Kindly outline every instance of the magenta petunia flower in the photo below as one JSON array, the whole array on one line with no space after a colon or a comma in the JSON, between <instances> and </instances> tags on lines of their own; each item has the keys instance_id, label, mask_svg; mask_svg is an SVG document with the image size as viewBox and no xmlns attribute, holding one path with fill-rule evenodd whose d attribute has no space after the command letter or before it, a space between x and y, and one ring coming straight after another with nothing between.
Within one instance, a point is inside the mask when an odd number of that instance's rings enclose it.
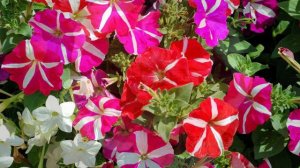
<instances>
[{"instance_id":1,"label":"magenta petunia flower","mask_svg":"<svg viewBox=\"0 0 300 168\"><path fill-rule=\"evenodd\" d=\"M265 123L270 118L271 114L270 109L271 111L271 94L272 88L270 83L266 82L264 78L258 77L249 77L244 75L240 73L234 73L233 79L230 83L227 95L224 97L224 101L229 103L238 109L239 113L239 118L240 122L238 132L242 134L246 134L251 132L256 129L257 126Z\"/></svg>"},{"instance_id":2,"label":"magenta petunia flower","mask_svg":"<svg viewBox=\"0 0 300 168\"><path fill-rule=\"evenodd\" d=\"M1 66L5 56L4 54L0 53L0 82L2 82L8 79L9 77L9 73L2 69Z\"/></svg>"},{"instance_id":3,"label":"magenta petunia flower","mask_svg":"<svg viewBox=\"0 0 300 168\"><path fill-rule=\"evenodd\" d=\"M130 54L132 54L136 55L141 54L146 51L147 48L154 46L158 46L160 42L162 39L162 34L158 31L159 26L158 21L160 16L160 12L157 12L153 11L148 13L148 14L144 16L140 16L139 18L136 27L132 26L127 34L123 36L121 35L117 35L117 36L119 40L124 46L125 50Z\"/></svg>"},{"instance_id":4,"label":"magenta petunia flower","mask_svg":"<svg viewBox=\"0 0 300 168\"><path fill-rule=\"evenodd\" d=\"M257 167L259 168L272 168L272 166L268 158L265 158L262 163Z\"/></svg>"},{"instance_id":5,"label":"magenta petunia flower","mask_svg":"<svg viewBox=\"0 0 300 168\"><path fill-rule=\"evenodd\" d=\"M46 9L46 10L39 12L31 19L29 23L33 26L34 30L34 36L37 36L48 42L56 45L55 47L51 47L51 49L60 55L65 64L76 61L77 54L76 50L81 48L85 40L85 34L83 30L81 25L75 21L65 18L63 14L54 10Z\"/></svg>"},{"instance_id":6,"label":"magenta petunia flower","mask_svg":"<svg viewBox=\"0 0 300 168\"><path fill-rule=\"evenodd\" d=\"M288 119L287 123L287 127L289 131L290 141L288 145L289 150L294 154L300 156L300 109L295 109L297 110L292 111L289 116Z\"/></svg>"},{"instance_id":7,"label":"magenta petunia flower","mask_svg":"<svg viewBox=\"0 0 300 168\"><path fill-rule=\"evenodd\" d=\"M196 33L201 37L205 39L207 45L213 47L218 45L218 41L220 40L224 40L227 36L229 32L227 28L227 21L226 23L227 15L226 17L227 3L223 0L199 0L194 2L197 4L197 10L194 16L194 19L197 27L196 28Z\"/></svg>"},{"instance_id":8,"label":"magenta petunia flower","mask_svg":"<svg viewBox=\"0 0 300 168\"><path fill-rule=\"evenodd\" d=\"M105 56L108 52L109 48L109 44L107 39L100 39L93 41L92 42L89 38L83 45L81 49L79 50L78 51L78 56L75 62L75 67L77 72L86 72L90 70L94 67L96 67L100 65L105 58Z\"/></svg>"},{"instance_id":9,"label":"magenta petunia flower","mask_svg":"<svg viewBox=\"0 0 300 168\"><path fill-rule=\"evenodd\" d=\"M12 52L6 56L2 65L2 69L3 69L10 73L10 79L18 84L20 89L24 91L25 94L31 94L37 91L41 91L44 95L48 95L53 90L60 90L62 85L61 77L63 70L63 65L60 59L56 54L51 51L47 50L46 44L42 41L35 38L31 40L25 40L18 44L16 48Z\"/></svg>"},{"instance_id":10,"label":"magenta petunia flower","mask_svg":"<svg viewBox=\"0 0 300 168\"><path fill-rule=\"evenodd\" d=\"M88 6L88 8L92 15L91 16L92 23L95 29L100 33L108 34L113 32L116 31L119 35L123 35L127 34L132 25L133 26L136 25L138 17L141 11L143 6L144 0L130 0L132 1L124 0L119 0L115 1L107 0L87 0L87 1L92 3Z\"/></svg>"},{"instance_id":11,"label":"magenta petunia flower","mask_svg":"<svg viewBox=\"0 0 300 168\"><path fill-rule=\"evenodd\" d=\"M243 0L243 4L244 8L243 12L246 17L251 18L253 19L253 23L250 26L251 31L258 32L256 33L260 33L264 32L265 27L273 23L275 16L276 18L276 13L278 9L278 4L277 0Z\"/></svg>"},{"instance_id":12,"label":"magenta petunia flower","mask_svg":"<svg viewBox=\"0 0 300 168\"><path fill-rule=\"evenodd\" d=\"M89 98L94 97L101 96L113 98L115 97L106 89L107 85L109 85L109 81L105 80L108 78L107 74L103 71L99 69L97 70L92 70L88 72L83 73L83 75L78 78L74 79L78 82L76 84L79 86L75 87L74 87L73 91L75 102L78 108L81 109L87 102Z\"/></svg>"},{"instance_id":13,"label":"magenta petunia flower","mask_svg":"<svg viewBox=\"0 0 300 168\"><path fill-rule=\"evenodd\" d=\"M117 163L120 168L126 168L147 167L156 168L165 167L169 165L173 162L174 155L174 151L170 143L166 143L162 138L155 134L150 132L142 131L135 131L133 133L135 137L133 143L134 141L134 146L129 151L117 152L116 156L117 160Z\"/></svg>"},{"instance_id":14,"label":"magenta petunia flower","mask_svg":"<svg viewBox=\"0 0 300 168\"><path fill-rule=\"evenodd\" d=\"M118 99L111 98L99 96L97 96L97 97L89 99L85 106L84 107L80 109L78 114L73 122L73 125L76 130L80 130L80 133L84 136L88 137L90 139L96 140L103 139L105 135L106 132L110 131L110 130L115 122L116 123L118 119L121 114L120 108L120 104Z\"/></svg>"}]
</instances>

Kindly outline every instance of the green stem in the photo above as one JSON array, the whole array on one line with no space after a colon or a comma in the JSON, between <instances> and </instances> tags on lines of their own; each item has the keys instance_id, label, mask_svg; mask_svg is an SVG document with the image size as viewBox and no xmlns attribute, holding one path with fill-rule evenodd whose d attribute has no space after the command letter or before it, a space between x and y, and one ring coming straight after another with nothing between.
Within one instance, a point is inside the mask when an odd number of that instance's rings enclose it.
<instances>
[{"instance_id":1,"label":"green stem","mask_svg":"<svg viewBox=\"0 0 300 168\"><path fill-rule=\"evenodd\" d=\"M42 149L42 153L41 153L39 162L38 167L39 168L43 168L44 166L44 158L46 146L46 144L45 144Z\"/></svg>"},{"instance_id":2,"label":"green stem","mask_svg":"<svg viewBox=\"0 0 300 168\"><path fill-rule=\"evenodd\" d=\"M296 97L290 100L293 101L291 102L298 104L300 104L300 97Z\"/></svg>"},{"instance_id":3,"label":"green stem","mask_svg":"<svg viewBox=\"0 0 300 168\"><path fill-rule=\"evenodd\" d=\"M10 104L14 102L18 102L22 100L24 96L24 93L22 92L18 93L20 94L14 95L11 97L4 100L3 101L0 105L0 113L4 111Z\"/></svg>"},{"instance_id":4,"label":"green stem","mask_svg":"<svg viewBox=\"0 0 300 168\"><path fill-rule=\"evenodd\" d=\"M0 93L1 93L10 97L14 96L13 95L1 89L0 88Z\"/></svg>"}]
</instances>

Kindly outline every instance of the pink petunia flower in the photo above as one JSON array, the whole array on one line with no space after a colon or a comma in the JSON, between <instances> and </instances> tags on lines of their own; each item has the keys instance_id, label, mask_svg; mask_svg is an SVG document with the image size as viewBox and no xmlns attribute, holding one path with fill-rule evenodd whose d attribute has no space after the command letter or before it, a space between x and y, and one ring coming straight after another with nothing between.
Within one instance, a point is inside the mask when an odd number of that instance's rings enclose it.
<instances>
[{"instance_id":1,"label":"pink petunia flower","mask_svg":"<svg viewBox=\"0 0 300 168\"><path fill-rule=\"evenodd\" d=\"M77 79L74 79L78 82L75 84L79 86L75 87L74 87L73 91L75 102L78 108L81 109L87 102L89 98L99 96L114 98L114 97L106 88L109 84L107 80L106 79L108 78L107 74L103 71L99 69L97 70L92 70L88 72L82 73L84 74Z\"/></svg>"},{"instance_id":2,"label":"pink petunia flower","mask_svg":"<svg viewBox=\"0 0 300 168\"><path fill-rule=\"evenodd\" d=\"M289 131L290 141L288 145L289 150L294 154L300 156L300 109L295 109L297 110L292 111L289 116L287 122L287 127Z\"/></svg>"},{"instance_id":3,"label":"pink petunia flower","mask_svg":"<svg viewBox=\"0 0 300 168\"><path fill-rule=\"evenodd\" d=\"M143 6L144 0L130 0L132 1L124 0L113 1L109 0L87 0L87 1L92 3L88 6L88 8L92 15L91 16L92 24L96 30L100 33L108 34L113 32L115 31L120 35L124 35L128 33L129 29L137 23L138 16L141 11Z\"/></svg>"},{"instance_id":4,"label":"pink petunia flower","mask_svg":"<svg viewBox=\"0 0 300 168\"><path fill-rule=\"evenodd\" d=\"M183 124L181 123L179 124L178 124L174 127L170 133L170 140L169 140L171 144L175 146L176 145L179 143L179 138L181 134L184 134Z\"/></svg>"},{"instance_id":5,"label":"pink petunia flower","mask_svg":"<svg viewBox=\"0 0 300 168\"><path fill-rule=\"evenodd\" d=\"M165 167L169 165L173 162L174 155L174 151L170 143L166 143L162 138L154 134L154 133L142 131L136 131L132 133L135 135L134 141L135 145L134 146L131 150L127 151L117 152L116 156L117 160L117 163L120 168L126 168L147 167L156 168Z\"/></svg>"},{"instance_id":6,"label":"pink petunia flower","mask_svg":"<svg viewBox=\"0 0 300 168\"><path fill-rule=\"evenodd\" d=\"M194 18L196 25L196 33L201 37L205 39L207 45L213 47L218 45L218 41L220 40L224 40L227 36L229 32L227 28L227 24L226 20L227 18L226 14L227 6L226 2L223 0L201 0L203 1L198 0L194 2L197 4L197 10L194 16Z\"/></svg>"},{"instance_id":7,"label":"pink petunia flower","mask_svg":"<svg viewBox=\"0 0 300 168\"><path fill-rule=\"evenodd\" d=\"M272 166L268 158L265 158L262 163L257 167L259 168L272 168Z\"/></svg>"},{"instance_id":8,"label":"pink petunia flower","mask_svg":"<svg viewBox=\"0 0 300 168\"><path fill-rule=\"evenodd\" d=\"M223 151L228 149L231 145L233 141L233 136L235 135L238 125L238 111L233 107L229 104L223 101L218 99L214 99L210 97L201 102L198 108L194 110L190 113L188 118L183 121L183 126L185 131L187 135L186 145L186 149L191 155L199 158L210 157L215 158L221 155Z\"/></svg>"},{"instance_id":9,"label":"pink petunia flower","mask_svg":"<svg viewBox=\"0 0 300 168\"><path fill-rule=\"evenodd\" d=\"M259 33L263 33L266 26L271 25L274 20L276 16L276 13L278 9L278 4L277 0L243 0L243 4L244 8L243 12L246 17L251 18L253 19L253 23L250 26L251 31Z\"/></svg>"},{"instance_id":10,"label":"pink petunia flower","mask_svg":"<svg viewBox=\"0 0 300 168\"><path fill-rule=\"evenodd\" d=\"M63 65L60 59L56 54L51 51L47 50L46 44L42 41L35 38L31 40L25 40L18 44L16 48L12 52L6 56L1 68L10 73L10 79L18 84L20 89L24 91L25 94L31 94L37 91L41 92L45 95L49 95L51 90L60 90L62 86L61 76L63 72Z\"/></svg>"},{"instance_id":11,"label":"pink petunia flower","mask_svg":"<svg viewBox=\"0 0 300 168\"><path fill-rule=\"evenodd\" d=\"M124 46L125 50L130 54L134 54L135 55L141 54L146 51L146 49L153 46L157 46L159 45L161 40L162 40L162 34L158 31L159 26L158 21L160 16L160 12L156 11L152 11L147 14L147 15L143 16L139 16L137 24L131 27L126 35L117 35L117 36L119 40Z\"/></svg>"},{"instance_id":12,"label":"pink petunia flower","mask_svg":"<svg viewBox=\"0 0 300 168\"><path fill-rule=\"evenodd\" d=\"M231 160L230 167L233 168L255 168L253 164L244 156L240 153L236 152L231 152L230 156L229 156Z\"/></svg>"},{"instance_id":13,"label":"pink petunia flower","mask_svg":"<svg viewBox=\"0 0 300 168\"><path fill-rule=\"evenodd\" d=\"M228 103L237 108L239 112L239 116L240 124L238 130L239 133L243 134L247 134L255 130L258 125L262 125L270 118L271 114L270 109L271 111L271 94L272 88L270 83L266 82L264 78L257 77L249 77L244 75L240 73L233 73L233 79L230 83L227 95L224 97L224 101L228 102Z\"/></svg>"},{"instance_id":14,"label":"pink petunia flower","mask_svg":"<svg viewBox=\"0 0 300 168\"><path fill-rule=\"evenodd\" d=\"M80 49L85 41L85 34L80 24L70 19L65 18L63 14L54 10L47 9L38 13L28 22L34 27L33 31L34 36L37 36L48 42L56 45L54 48L54 45L51 49L60 55L65 64L76 61L77 54L76 49Z\"/></svg>"},{"instance_id":15,"label":"pink petunia flower","mask_svg":"<svg viewBox=\"0 0 300 168\"><path fill-rule=\"evenodd\" d=\"M117 99L99 96L97 96L97 97L89 99L85 106L84 107L80 109L78 114L73 122L73 125L76 130L80 130L80 133L84 136L88 137L89 139L96 140L103 139L105 135L106 132L110 131L110 130L115 122L116 123L118 119L121 114L119 100Z\"/></svg>"},{"instance_id":16,"label":"pink petunia flower","mask_svg":"<svg viewBox=\"0 0 300 168\"><path fill-rule=\"evenodd\" d=\"M173 50L180 52L182 56L186 57L188 61L188 65L190 73L190 75L194 83L194 85L198 85L201 84L210 73L212 68L213 63L211 59L210 60L210 55L201 45L196 39L192 39L184 38L184 39L180 41L172 42L171 45L170 49Z\"/></svg>"},{"instance_id":17,"label":"pink petunia flower","mask_svg":"<svg viewBox=\"0 0 300 168\"><path fill-rule=\"evenodd\" d=\"M228 5L228 6L226 13L227 17L228 16L234 13L235 10L238 9L238 8L240 4L240 0L225 0L225 1Z\"/></svg>"},{"instance_id":18,"label":"pink petunia flower","mask_svg":"<svg viewBox=\"0 0 300 168\"><path fill-rule=\"evenodd\" d=\"M85 72L89 71L94 67L96 67L100 65L105 58L105 56L108 52L109 48L109 43L107 39L100 39L93 41L92 41L89 39L87 39L80 50L78 50L78 56L75 62L75 67L77 72Z\"/></svg>"}]
</instances>

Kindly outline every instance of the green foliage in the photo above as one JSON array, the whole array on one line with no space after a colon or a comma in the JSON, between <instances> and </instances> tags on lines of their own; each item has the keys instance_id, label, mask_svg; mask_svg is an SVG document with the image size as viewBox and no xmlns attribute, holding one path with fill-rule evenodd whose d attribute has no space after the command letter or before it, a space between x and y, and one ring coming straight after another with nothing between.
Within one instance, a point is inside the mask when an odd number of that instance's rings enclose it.
<instances>
[{"instance_id":1,"label":"green foliage","mask_svg":"<svg viewBox=\"0 0 300 168\"><path fill-rule=\"evenodd\" d=\"M232 68L239 72L240 72L248 76L252 76L253 75L257 72L264 69L268 68L268 65L263 65L257 62L252 62L249 56L244 57L243 55L232 53L227 56L228 62Z\"/></svg>"},{"instance_id":2,"label":"green foliage","mask_svg":"<svg viewBox=\"0 0 300 168\"><path fill-rule=\"evenodd\" d=\"M215 167L218 168L228 168L230 166L231 162L231 158L229 157L230 153L229 151L225 151L224 153L213 161Z\"/></svg>"},{"instance_id":3,"label":"green foliage","mask_svg":"<svg viewBox=\"0 0 300 168\"><path fill-rule=\"evenodd\" d=\"M281 40L279 42L274 48L273 52L271 57L274 58L275 58L279 57L278 52L278 48L281 47L289 48L291 51L295 53L300 52L300 34L299 32L297 33L292 33L286 36ZM300 30L298 27L298 31Z\"/></svg>"},{"instance_id":4,"label":"green foliage","mask_svg":"<svg viewBox=\"0 0 300 168\"><path fill-rule=\"evenodd\" d=\"M126 54L122 52L121 52L117 54L116 54L111 57L110 58L111 62L117 66L119 68L120 68L123 73L125 73L128 68L134 60L134 57L130 55Z\"/></svg>"},{"instance_id":5,"label":"green foliage","mask_svg":"<svg viewBox=\"0 0 300 168\"><path fill-rule=\"evenodd\" d=\"M254 146L254 155L255 159L259 159L268 158L273 156L281 152L286 146L288 142L289 138L287 138L283 136L276 131L272 129L261 127L259 128L257 128L252 134L252 139Z\"/></svg>"},{"instance_id":6,"label":"green foliage","mask_svg":"<svg viewBox=\"0 0 300 168\"><path fill-rule=\"evenodd\" d=\"M47 98L47 97L42 94L43 93L37 92L36 93L29 95L25 95L24 98L23 102L25 107L26 107L30 110L28 111L32 111L37 108L43 106L41 105L45 104L45 102Z\"/></svg>"},{"instance_id":7,"label":"green foliage","mask_svg":"<svg viewBox=\"0 0 300 168\"><path fill-rule=\"evenodd\" d=\"M282 34L288 27L290 23L290 21L281 20L277 26L277 28L276 26L272 33L273 37L277 37L275 36Z\"/></svg>"},{"instance_id":8,"label":"green foliage","mask_svg":"<svg viewBox=\"0 0 300 168\"><path fill-rule=\"evenodd\" d=\"M169 47L169 46L172 41L182 39L186 34L190 34L193 33L193 21L191 20L193 13L193 9L191 9L187 3L187 1L180 3L179 4L177 0L166 0L166 4L162 6L161 13L162 15L159 22L161 26L161 31L164 35L163 41L164 47Z\"/></svg>"},{"instance_id":9,"label":"green foliage","mask_svg":"<svg viewBox=\"0 0 300 168\"><path fill-rule=\"evenodd\" d=\"M282 9L286 12L291 16L296 19L300 20L300 1L298 0L290 0L288 1L280 2L279 5L281 9Z\"/></svg>"},{"instance_id":10,"label":"green foliage","mask_svg":"<svg viewBox=\"0 0 300 168\"><path fill-rule=\"evenodd\" d=\"M292 100L295 98L296 94L297 93L293 91L291 86L289 86L285 89L284 90L281 84L275 84L277 85L273 86L271 98L272 102L272 113L282 113L286 110L297 108L297 104Z\"/></svg>"},{"instance_id":11,"label":"green foliage","mask_svg":"<svg viewBox=\"0 0 300 168\"><path fill-rule=\"evenodd\" d=\"M67 67L68 68L65 68L61 78L62 78L63 84L63 88L65 89L69 89L71 86L73 81L71 77L71 69Z\"/></svg>"}]
</instances>

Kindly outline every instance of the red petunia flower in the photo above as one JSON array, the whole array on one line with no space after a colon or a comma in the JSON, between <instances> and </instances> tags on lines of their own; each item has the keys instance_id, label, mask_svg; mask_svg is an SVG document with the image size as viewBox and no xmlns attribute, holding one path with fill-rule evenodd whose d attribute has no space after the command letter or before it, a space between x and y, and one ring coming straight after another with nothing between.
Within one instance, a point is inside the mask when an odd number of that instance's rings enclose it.
<instances>
[{"instance_id":1,"label":"red petunia flower","mask_svg":"<svg viewBox=\"0 0 300 168\"><path fill-rule=\"evenodd\" d=\"M208 157L216 158L222 154L224 150L228 150L233 141L233 137L235 134L239 123L238 120L238 111L233 107L229 104L223 101L218 99L214 99L210 97L200 103L199 107L191 112L188 118L183 121L183 126L185 131L187 135L186 146L187 151L192 155L199 158Z\"/></svg>"},{"instance_id":2,"label":"red petunia flower","mask_svg":"<svg viewBox=\"0 0 300 168\"><path fill-rule=\"evenodd\" d=\"M209 54L201 45L196 39L192 39L184 38L183 40L174 42L171 45L170 49L180 52L183 56L187 58L190 74L195 86L201 84L210 73L211 71L213 62L212 61Z\"/></svg>"}]
</instances>

